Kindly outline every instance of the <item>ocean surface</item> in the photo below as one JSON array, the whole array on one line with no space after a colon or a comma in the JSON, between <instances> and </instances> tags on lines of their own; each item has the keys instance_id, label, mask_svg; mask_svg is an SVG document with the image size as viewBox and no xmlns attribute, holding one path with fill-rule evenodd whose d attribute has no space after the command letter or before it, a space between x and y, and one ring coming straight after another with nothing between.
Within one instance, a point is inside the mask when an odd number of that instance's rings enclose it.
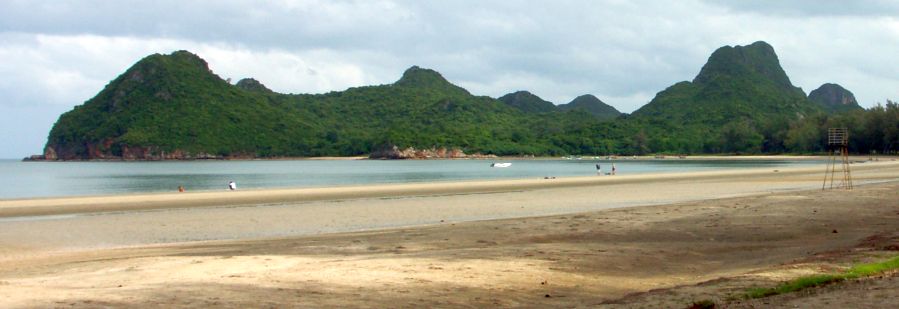
<instances>
[{"instance_id":1,"label":"ocean surface","mask_svg":"<svg viewBox=\"0 0 899 309\"><path fill-rule=\"evenodd\" d=\"M823 161L805 160L691 160L670 159L658 160L608 160L604 159L560 160L500 160L513 163L508 168L490 168L491 160L330 160L208 161L122 162L23 162L16 160L0 160L0 199L119 194L150 192L176 192L179 185L190 191L227 190L228 181L235 181L239 189L302 187L321 187L349 185L491 179L533 178L596 175L595 164L600 164L604 173L609 173L614 162L619 175L646 173L673 172L757 168L779 168L823 163Z\"/></svg>"}]
</instances>

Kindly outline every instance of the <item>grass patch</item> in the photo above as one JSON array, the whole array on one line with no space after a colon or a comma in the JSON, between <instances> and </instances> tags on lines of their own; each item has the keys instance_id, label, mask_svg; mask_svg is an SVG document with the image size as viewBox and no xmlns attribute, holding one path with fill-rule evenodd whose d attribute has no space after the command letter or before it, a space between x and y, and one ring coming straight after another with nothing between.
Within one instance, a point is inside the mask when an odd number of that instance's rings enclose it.
<instances>
[{"instance_id":1,"label":"grass patch","mask_svg":"<svg viewBox=\"0 0 899 309\"><path fill-rule=\"evenodd\" d=\"M819 286L840 281L845 280L842 275L824 274L820 275L814 275L802 277L781 284L773 288L753 288L748 291L745 298L759 298L792 292L806 288Z\"/></svg>"},{"instance_id":2,"label":"grass patch","mask_svg":"<svg viewBox=\"0 0 899 309\"><path fill-rule=\"evenodd\" d=\"M891 259L881 262L877 263L861 264L854 266L848 270L846 274L854 278L858 277L869 276L879 274L887 271L899 269L899 255Z\"/></svg>"},{"instance_id":3,"label":"grass patch","mask_svg":"<svg viewBox=\"0 0 899 309\"><path fill-rule=\"evenodd\" d=\"M846 280L875 275L888 271L899 269L899 255L886 261L873 263L855 265L843 273L835 274L825 274L806 276L791 280L772 288L753 288L747 291L745 297L750 299L755 298L759 298L792 292L807 288L820 286Z\"/></svg>"}]
</instances>

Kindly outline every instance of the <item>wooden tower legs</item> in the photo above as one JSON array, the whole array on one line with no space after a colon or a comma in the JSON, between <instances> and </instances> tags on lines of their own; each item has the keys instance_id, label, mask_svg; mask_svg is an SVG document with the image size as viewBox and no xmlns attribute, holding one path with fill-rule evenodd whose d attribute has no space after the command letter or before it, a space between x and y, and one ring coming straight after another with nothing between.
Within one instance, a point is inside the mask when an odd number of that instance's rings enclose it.
<instances>
[{"instance_id":1,"label":"wooden tower legs","mask_svg":"<svg viewBox=\"0 0 899 309\"><path fill-rule=\"evenodd\" d=\"M834 187L850 190L853 188L848 151L848 147L844 147L832 148L827 161L822 190L828 189L828 177L829 179L829 188L833 189ZM837 166L836 162L837 158L837 153L838 151L841 163L839 169L840 174L837 174ZM840 180L835 186L836 176L841 176Z\"/></svg>"}]
</instances>

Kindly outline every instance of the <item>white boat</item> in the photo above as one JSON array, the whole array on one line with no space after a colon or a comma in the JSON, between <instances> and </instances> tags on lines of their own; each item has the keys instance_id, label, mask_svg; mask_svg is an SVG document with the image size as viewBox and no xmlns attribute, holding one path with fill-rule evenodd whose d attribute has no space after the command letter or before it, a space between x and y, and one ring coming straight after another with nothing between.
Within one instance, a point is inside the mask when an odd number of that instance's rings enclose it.
<instances>
[{"instance_id":1,"label":"white boat","mask_svg":"<svg viewBox=\"0 0 899 309\"><path fill-rule=\"evenodd\" d=\"M490 165L491 167L500 168L510 167L512 163L508 163L509 162L505 163L493 163Z\"/></svg>"}]
</instances>

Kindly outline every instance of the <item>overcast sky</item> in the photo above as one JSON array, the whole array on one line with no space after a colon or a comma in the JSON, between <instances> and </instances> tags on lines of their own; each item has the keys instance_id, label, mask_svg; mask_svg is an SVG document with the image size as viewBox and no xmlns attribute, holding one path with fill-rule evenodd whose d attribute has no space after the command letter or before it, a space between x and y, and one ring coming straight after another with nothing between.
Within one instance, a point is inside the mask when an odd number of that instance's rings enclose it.
<instances>
[{"instance_id":1,"label":"overcast sky","mask_svg":"<svg viewBox=\"0 0 899 309\"><path fill-rule=\"evenodd\" d=\"M89 99L133 63L150 54L186 49L206 59L213 71L223 78L253 77L275 91L286 93L321 93L355 86L392 83L412 64L433 69L474 94L494 97L524 89L556 104L567 103L578 95L590 93L623 112L631 112L650 101L656 93L679 81L692 80L713 50L723 45L745 45L762 39L773 46L793 83L808 92L827 82L835 82L851 90L864 108L899 98L899 5L897 1L514 1L287 1L105 1L34 1L2 0L0 10L0 158L18 158L42 152L48 132L60 114Z\"/></svg>"}]
</instances>

